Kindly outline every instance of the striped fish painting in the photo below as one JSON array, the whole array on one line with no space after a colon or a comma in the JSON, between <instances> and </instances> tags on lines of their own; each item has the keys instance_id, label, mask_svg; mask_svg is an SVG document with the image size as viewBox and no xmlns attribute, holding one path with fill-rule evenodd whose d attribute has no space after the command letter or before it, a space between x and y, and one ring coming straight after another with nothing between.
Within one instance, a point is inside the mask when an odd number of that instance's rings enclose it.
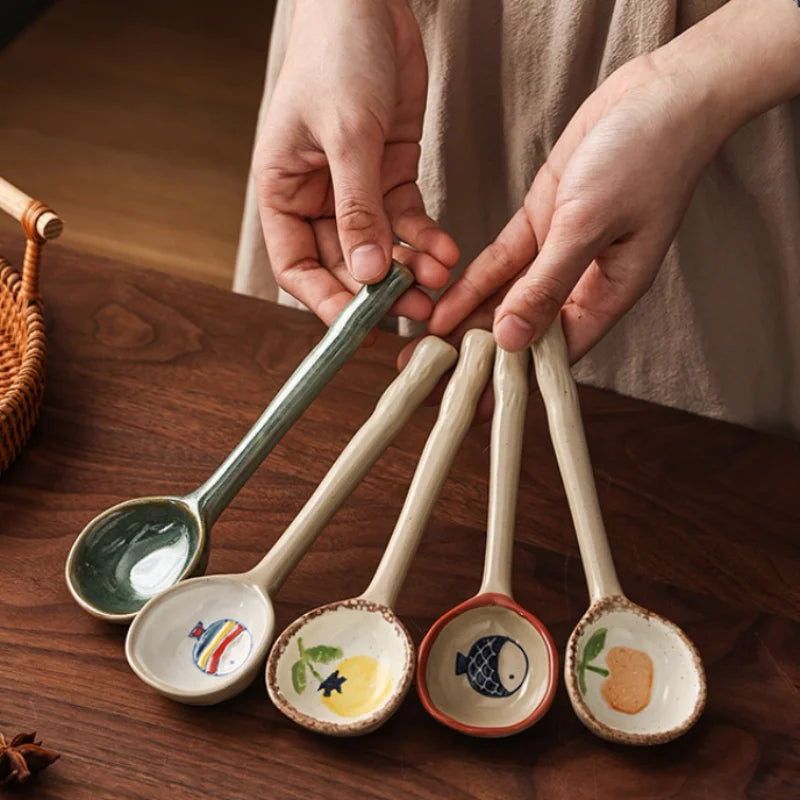
<instances>
[{"instance_id":1,"label":"striped fish painting","mask_svg":"<svg viewBox=\"0 0 800 800\"><path fill-rule=\"evenodd\" d=\"M252 644L252 636L245 626L235 620L222 618L205 627L200 620L189 633L189 637L197 640L193 647L192 658L196 667L207 674L217 676L227 675L235 671L247 660Z\"/></svg>"}]
</instances>

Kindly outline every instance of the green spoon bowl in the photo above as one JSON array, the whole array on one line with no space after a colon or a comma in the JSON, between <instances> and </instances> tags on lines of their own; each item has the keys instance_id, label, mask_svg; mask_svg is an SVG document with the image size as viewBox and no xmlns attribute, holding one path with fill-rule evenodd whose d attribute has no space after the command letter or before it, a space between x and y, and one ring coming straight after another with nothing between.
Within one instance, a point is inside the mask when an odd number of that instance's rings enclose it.
<instances>
[{"instance_id":1,"label":"green spoon bowl","mask_svg":"<svg viewBox=\"0 0 800 800\"><path fill-rule=\"evenodd\" d=\"M87 612L111 621L125 622L150 598L189 576L202 573L205 569L207 528L194 498L168 497L152 497L132 500L113 506L94 519L85 529L70 552L66 566L67 580L76 601Z\"/></svg>"},{"instance_id":2,"label":"green spoon bowl","mask_svg":"<svg viewBox=\"0 0 800 800\"><path fill-rule=\"evenodd\" d=\"M394 261L389 272L381 282L363 287L336 319L321 340L302 361L253 426L211 477L195 491L183 497L169 496L141 498L121 503L101 513L85 527L72 546L66 565L66 581L73 598L88 613L111 622L128 623L149 600L181 580L203 572L207 563L211 529L215 521L272 449L356 350L370 331L414 281L410 270Z\"/></svg>"}]
</instances>

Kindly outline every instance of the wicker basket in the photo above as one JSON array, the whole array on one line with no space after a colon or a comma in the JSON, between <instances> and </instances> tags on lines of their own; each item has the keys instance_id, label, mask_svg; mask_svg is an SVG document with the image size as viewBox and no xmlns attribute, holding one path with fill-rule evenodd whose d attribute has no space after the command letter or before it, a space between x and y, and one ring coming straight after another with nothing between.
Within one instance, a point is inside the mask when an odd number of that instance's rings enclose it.
<instances>
[{"instance_id":1,"label":"wicker basket","mask_svg":"<svg viewBox=\"0 0 800 800\"><path fill-rule=\"evenodd\" d=\"M27 241L21 274L0 255L0 473L7 469L25 445L38 418L44 393L46 342L42 303L39 293L39 269L42 246L46 240L58 237L63 227L61 220L47 207L0 179L0 207L21 222Z\"/></svg>"}]
</instances>

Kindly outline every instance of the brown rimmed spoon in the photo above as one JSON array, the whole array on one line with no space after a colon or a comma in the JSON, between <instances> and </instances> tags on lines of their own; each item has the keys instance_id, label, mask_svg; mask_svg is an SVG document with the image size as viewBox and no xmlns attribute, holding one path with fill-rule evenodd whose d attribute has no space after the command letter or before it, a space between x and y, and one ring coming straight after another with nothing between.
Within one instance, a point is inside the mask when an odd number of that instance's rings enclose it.
<instances>
[{"instance_id":1,"label":"brown rimmed spoon","mask_svg":"<svg viewBox=\"0 0 800 800\"><path fill-rule=\"evenodd\" d=\"M698 652L685 633L672 622L628 600L623 593L616 574L602 518L581 417L576 385L569 369L567 348L559 316L532 348L537 378L547 413L550 432L575 528L590 595L590 607L574 630L567 644L564 672L569 697L579 718L590 730L606 740L637 745L650 745L668 742L686 732L696 722L704 707L706 695L705 672Z\"/></svg>"},{"instance_id":2,"label":"brown rimmed spoon","mask_svg":"<svg viewBox=\"0 0 800 800\"><path fill-rule=\"evenodd\" d=\"M268 694L278 709L295 722L315 732L333 736L350 736L368 733L383 724L395 712L411 685L415 664L413 641L392 608L460 444L470 425L480 394L488 378L494 352L494 340L487 331L473 330L464 336L457 366L447 386L435 424L427 440L392 535L370 585L359 597L328 604L302 615L278 637L268 657L266 675Z\"/></svg>"}]
</instances>

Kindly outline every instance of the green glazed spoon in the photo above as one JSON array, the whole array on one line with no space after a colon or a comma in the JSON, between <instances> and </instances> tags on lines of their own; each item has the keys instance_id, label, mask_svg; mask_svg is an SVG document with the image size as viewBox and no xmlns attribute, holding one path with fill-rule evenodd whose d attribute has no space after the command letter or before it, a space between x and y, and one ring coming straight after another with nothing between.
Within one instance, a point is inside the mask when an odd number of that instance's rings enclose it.
<instances>
[{"instance_id":1,"label":"green glazed spoon","mask_svg":"<svg viewBox=\"0 0 800 800\"><path fill-rule=\"evenodd\" d=\"M203 485L188 495L139 498L115 505L94 518L84 529L73 544L66 563L66 580L73 598L87 612L105 620L122 623L132 620L147 601L190 575L203 573L207 562L210 528L259 465L362 342L368 333L414 280L408 269L394 260L389 274L380 283L364 286L336 319L326 334L296 369L240 443Z\"/></svg>"}]
</instances>

